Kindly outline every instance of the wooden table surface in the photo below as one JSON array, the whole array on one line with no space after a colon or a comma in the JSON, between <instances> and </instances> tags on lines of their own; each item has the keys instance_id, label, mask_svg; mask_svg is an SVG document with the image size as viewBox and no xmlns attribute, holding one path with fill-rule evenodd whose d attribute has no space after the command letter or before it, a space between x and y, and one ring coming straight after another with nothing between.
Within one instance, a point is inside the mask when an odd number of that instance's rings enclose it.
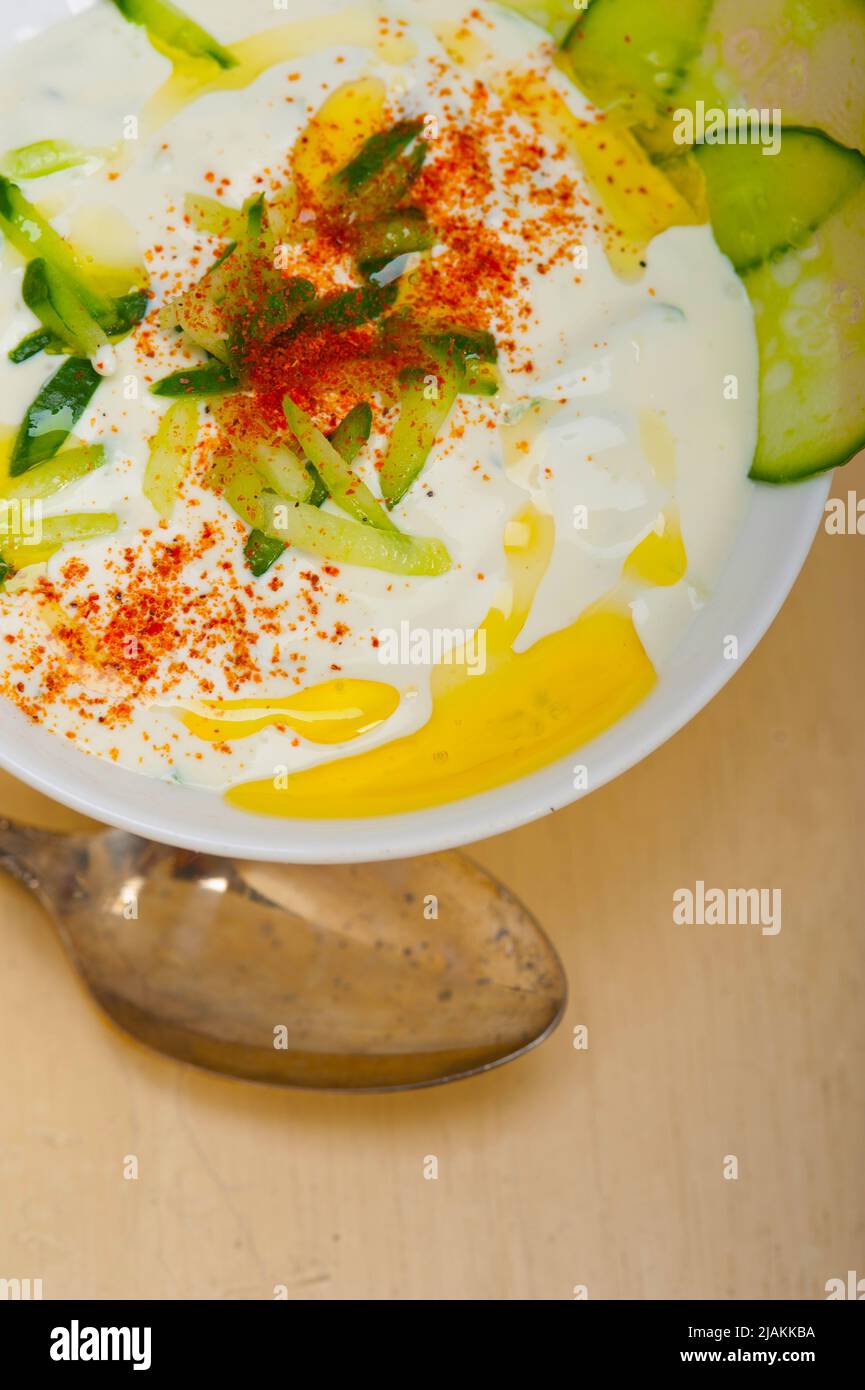
<instances>
[{"instance_id":1,"label":"wooden table surface","mask_svg":"<svg viewBox=\"0 0 865 1390\"><path fill-rule=\"evenodd\" d=\"M578 1285L592 1298L821 1298L830 1278L865 1274L865 926L863 922L865 537L821 534L797 588L756 655L703 715L639 768L566 812L475 848L476 857L508 882L545 924L562 954L572 986L566 1021L546 1046L500 1072L436 1091L368 1098L281 1093L220 1080L152 1055L105 1024L76 982L39 907L13 882L0 879L0 1278L42 1278L44 1297L270 1299L281 1284L292 1299L572 1299ZM672 923L672 893L700 878L708 884L779 887L783 895L783 930L769 937L753 927L682 927ZM2 811L56 827L77 819L3 776ZM836 478L835 491L865 490L862 460ZM138 1157L139 1179L123 1179L125 1156ZM438 1180L423 1177L427 1155L438 1157ZM577 1026L588 1027L588 1049L573 1047Z\"/></svg>"}]
</instances>

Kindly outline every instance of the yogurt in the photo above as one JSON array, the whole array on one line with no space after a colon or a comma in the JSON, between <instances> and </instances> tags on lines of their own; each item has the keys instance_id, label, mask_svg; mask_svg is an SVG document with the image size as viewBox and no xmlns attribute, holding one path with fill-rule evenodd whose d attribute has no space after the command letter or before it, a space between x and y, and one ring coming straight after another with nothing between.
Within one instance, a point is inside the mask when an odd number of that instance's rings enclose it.
<instances>
[{"instance_id":1,"label":"yogurt","mask_svg":"<svg viewBox=\"0 0 865 1390\"><path fill-rule=\"evenodd\" d=\"M4 133L10 147L60 136L104 155L24 187L57 229L99 264L144 268L154 297L146 322L118 345L75 438L107 447L107 464L44 501L44 516L113 511L118 531L62 550L31 576L25 568L0 595L0 632L10 651L2 691L51 730L90 753L142 773L224 791L252 809L321 814L406 809L493 786L598 732L644 694L712 589L748 504L757 418L757 355L751 310L742 285L705 226L672 226L650 241L636 274L625 274L612 256L600 196L574 157L527 108L507 104L508 83L532 73L573 117L593 123L597 115L557 67L542 31L501 7L450 0L318 5L312 21L304 4L190 0L187 11L246 57L237 70L196 90L112 5L100 4L29 41L3 66ZM494 398L460 396L419 479L391 514L401 530L445 542L453 567L440 577L406 578L352 565L326 566L314 555L289 549L267 575L253 581L244 558L244 528L198 467L185 480L169 523L162 522L141 490L150 444L167 403L148 390L154 380L202 357L158 325L159 307L197 280L221 248L182 215L185 194L218 192L228 207L274 187L307 123L336 90L366 77L384 83L392 116L423 116L431 150L423 177L463 248L459 260L446 239L430 255L443 277L478 266L476 292L499 344L502 387ZM495 724L496 701L519 689L537 712L577 670L590 673L595 661L606 663L596 692L585 686L586 720L569 705L553 737L540 712L514 735L515 743L454 751L451 781L406 770L448 760L449 735L436 698L463 724L480 701ZM21 298L23 262L8 245L0 263L0 420L9 439L59 359L42 355L14 367L4 356L35 325ZM126 635L138 663L136 681L64 647L62 626L46 620L46 592L102 646ZM354 467L373 492L395 410L377 400L373 436ZM464 643L489 634L490 684L467 670ZM322 708L286 714L295 696L328 691ZM201 407L201 450L220 434L213 413ZM497 674L507 653L525 661L511 679ZM326 722L338 707L351 737ZM260 805L249 786L275 790ZM468 185L481 161L483 189ZM367 719L364 691L378 691Z\"/></svg>"}]
</instances>

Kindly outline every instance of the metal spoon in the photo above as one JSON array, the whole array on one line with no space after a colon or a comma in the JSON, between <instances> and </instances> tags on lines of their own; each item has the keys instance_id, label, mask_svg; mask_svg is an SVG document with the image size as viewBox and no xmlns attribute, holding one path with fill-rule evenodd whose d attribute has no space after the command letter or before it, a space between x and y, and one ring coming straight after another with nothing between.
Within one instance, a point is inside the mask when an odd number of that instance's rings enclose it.
<instances>
[{"instance_id":1,"label":"metal spoon","mask_svg":"<svg viewBox=\"0 0 865 1390\"><path fill-rule=\"evenodd\" d=\"M559 957L534 919L508 891L463 855L451 853L374 865L288 866L240 862L173 849L119 831L66 835L0 821L0 863L36 893L52 916L64 945L98 1003L128 1034L175 1058L237 1077L288 1086L359 1091L425 1086L465 1077L512 1060L547 1037L561 1018L567 992Z\"/></svg>"}]
</instances>

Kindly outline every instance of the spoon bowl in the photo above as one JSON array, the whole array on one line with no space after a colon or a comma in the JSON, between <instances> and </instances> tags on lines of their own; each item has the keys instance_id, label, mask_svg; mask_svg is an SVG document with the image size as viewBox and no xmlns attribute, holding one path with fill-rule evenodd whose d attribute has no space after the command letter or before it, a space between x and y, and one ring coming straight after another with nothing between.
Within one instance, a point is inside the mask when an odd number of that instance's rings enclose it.
<instances>
[{"instance_id":1,"label":"spoon bowl","mask_svg":"<svg viewBox=\"0 0 865 1390\"><path fill-rule=\"evenodd\" d=\"M425 1086L469 1076L516 1058L548 1036L562 1016L567 990L561 963L542 930L518 900L465 856L453 853L372 865L294 866L235 861L159 845L117 830L71 837L1 822L0 862L33 890L51 914L67 951L98 1003L126 1033L179 1060L248 1080L315 1089L370 1091Z\"/></svg>"}]
</instances>

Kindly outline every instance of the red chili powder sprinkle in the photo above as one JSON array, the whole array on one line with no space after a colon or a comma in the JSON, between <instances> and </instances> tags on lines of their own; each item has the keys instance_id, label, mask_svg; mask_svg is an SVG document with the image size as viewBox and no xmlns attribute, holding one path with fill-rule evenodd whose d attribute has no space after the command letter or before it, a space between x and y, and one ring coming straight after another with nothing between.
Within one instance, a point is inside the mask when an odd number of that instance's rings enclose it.
<instances>
[{"instance_id":1,"label":"red chili powder sprinkle","mask_svg":"<svg viewBox=\"0 0 865 1390\"><path fill-rule=\"evenodd\" d=\"M282 399L286 392L329 431L356 402L374 400L377 428L387 431L396 419L400 372L426 360L410 334L383 342L379 324L369 323L342 332L329 327L271 339L260 333L248 345L244 391L208 401L195 464L180 498L183 535L168 523L141 531L130 544L112 543L97 574L78 556L63 563L60 585L43 578L33 588L33 599L51 630L13 644L0 684L33 719L43 719L56 701L76 716L79 739L89 720L109 729L130 723L142 703L249 693L266 680L303 684L307 645L312 638L339 647L352 635L344 622L322 623L323 598L346 605L348 595L334 590L341 568L312 562L299 572L284 570L254 582L239 557L249 528L238 519L202 522L191 490L205 482L214 459L236 442L287 441ZM533 325L532 276L571 262L593 213L575 172L550 183L546 165L549 144L528 113L518 121L483 83L468 77L460 91L451 68L433 58L431 66L443 113L425 164L406 201L423 209L438 238L434 255L424 255L400 287L399 309L414 324L444 321L492 331L512 371L532 371L531 357L521 346L525 330ZM356 227L340 218L310 189L299 189L304 222L313 234L293 245L283 275L309 278L321 297L358 283L354 265ZM200 240L183 268L167 263L162 242L147 248L144 257L170 297L191 288L189 270L207 262L212 242ZM135 332L135 346L148 382L160 375L167 345L155 310ZM262 310L267 281L237 281L234 292L245 297L241 313L254 317ZM267 167L254 181L276 193L286 181L283 171ZM458 441L465 429L464 411L452 413L445 447ZM231 181L209 169L203 178L221 197ZM405 113L391 110L383 119L383 128ZM38 694L27 679L38 671Z\"/></svg>"}]
</instances>

